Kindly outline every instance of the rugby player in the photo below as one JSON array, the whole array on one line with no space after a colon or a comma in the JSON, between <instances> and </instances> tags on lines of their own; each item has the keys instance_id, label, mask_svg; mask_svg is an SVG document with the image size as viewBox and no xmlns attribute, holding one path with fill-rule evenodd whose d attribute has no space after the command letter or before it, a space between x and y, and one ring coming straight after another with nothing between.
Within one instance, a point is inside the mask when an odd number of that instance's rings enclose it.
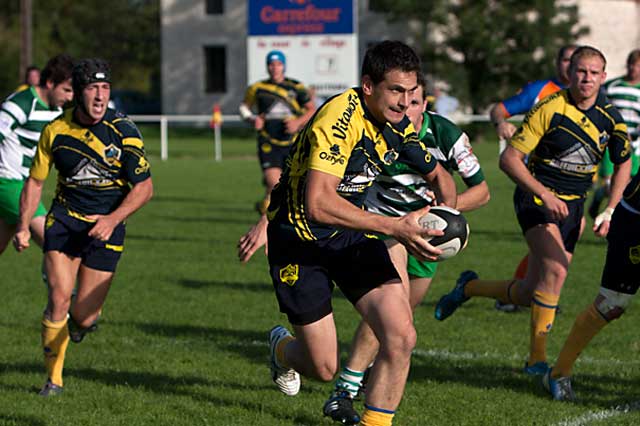
<instances>
[{"instance_id":1,"label":"rugby player","mask_svg":"<svg viewBox=\"0 0 640 426\"><path fill-rule=\"evenodd\" d=\"M631 300L640 286L640 175L636 174L625 190L622 199L613 212L607 236L608 246L600 290L593 303L578 315L558 357L555 365L543 376L543 385L555 400L572 401L576 399L571 382L571 374L574 363L592 339L610 322L622 316Z\"/></svg>"},{"instance_id":2,"label":"rugby player","mask_svg":"<svg viewBox=\"0 0 640 426\"><path fill-rule=\"evenodd\" d=\"M627 125L631 146L631 176L636 176L640 163L640 134L639 130L640 122L640 49L635 49L627 56L627 70L626 75L612 80L605 84L606 93L612 103L620 112ZM609 188L611 175L613 171L613 165L609 159L608 150L598 170L600 185L596 189L591 203L588 210L589 215L594 218L598 215L601 203L607 197Z\"/></svg>"},{"instance_id":3,"label":"rugby player","mask_svg":"<svg viewBox=\"0 0 640 426\"><path fill-rule=\"evenodd\" d=\"M76 106L70 109L43 129L34 160L20 197L20 214L14 241L17 250L22 251L29 247L30 232L29 224L39 202L44 182L52 165L58 170L58 184L55 197L46 219L44 242L45 266L48 277L48 303L42 319L42 344L48 380L40 392L41 396L53 396L63 391L62 373L65 355L69 340L79 343L88 331L93 331L95 323L108 292L116 267L124 248L125 228L124 221L151 198L153 189L148 162L145 157L142 138L134 123L122 114L107 108L111 89L111 73L109 65L102 59L83 59L73 68L72 82ZM72 307L70 298L77 279L77 293Z\"/></svg>"},{"instance_id":4,"label":"rugby player","mask_svg":"<svg viewBox=\"0 0 640 426\"><path fill-rule=\"evenodd\" d=\"M569 67L571 55L578 46L570 44L561 47L557 53L555 61L556 76L552 78L533 81L522 87L516 95L495 104L490 111L490 119L502 144L509 140L518 128L506 120L510 117L521 114L526 114L536 104L547 96L567 87L569 83ZM514 279L525 279L529 255L525 255L518 265L514 273ZM498 300L495 303L495 308L504 312L513 312L519 309L517 305L504 303Z\"/></svg>"},{"instance_id":5,"label":"rugby player","mask_svg":"<svg viewBox=\"0 0 640 426\"><path fill-rule=\"evenodd\" d=\"M477 157L473 154L468 136L453 123L443 116L427 111L426 82L421 72L418 76L418 87L411 95L410 104L406 112L421 140L432 154L449 173L455 171L461 176L467 188L457 195L456 209L463 212L478 208L487 203L490 197L489 190ZM377 177L367 195L365 205L368 211L388 216L397 217L434 203L430 186L423 178L404 163L398 162L382 167L382 173ZM361 389L366 370L374 360L378 349L378 342L370 327L362 320L352 341L349 360L342 370L330 397L325 403L323 409L324 414L343 424L357 424L359 416L353 407L353 399ZM409 276L409 285L410 305L413 311L421 303L429 288L437 268L437 262L420 261L410 254L407 256L404 246L393 240L387 240L391 257L399 268L406 269Z\"/></svg>"},{"instance_id":6,"label":"rugby player","mask_svg":"<svg viewBox=\"0 0 640 426\"><path fill-rule=\"evenodd\" d=\"M524 372L531 375L542 375L547 372L546 341L554 321L557 305L580 231L585 197L605 149L609 149L614 168L609 208L614 209L629 179L629 143L626 124L617 110L599 89L606 79L604 54L591 46L581 46L571 56L569 88L548 96L531 110L501 156L500 167L517 185L514 196L515 212L529 248L529 267L524 280L480 281L474 271L463 271L452 291L441 298L436 307L435 315L438 320L445 320L461 305L473 296L489 297L509 303L531 307L530 355L524 366ZM596 218L593 229L596 235L606 235L611 217L604 212ZM528 154L528 166L524 161Z\"/></svg>"},{"instance_id":7,"label":"rugby player","mask_svg":"<svg viewBox=\"0 0 640 426\"><path fill-rule=\"evenodd\" d=\"M428 211L428 207L398 218L382 216L362 209L367 190L384 165L400 160L406 162L433 184L444 203L455 207L455 182L418 139L412 124L405 115L412 93L417 87L417 75L420 71L420 60L411 48L398 41L383 41L367 50L362 66L361 87L353 88L328 100L296 138L280 182L274 189L268 211L269 221L268 231L270 272L280 309L287 316L295 331L295 338L283 326L276 326L269 332L272 378L282 392L289 395L296 395L300 386L299 374L325 381L333 380L339 365L339 351L330 295L335 283L380 339L380 349L372 370L361 425L390 425L403 393L416 336L410 306L399 274L389 256L384 242L365 233L382 233L398 240L421 260L434 260L441 251L430 245L423 237L443 233L422 228L416 220Z\"/></svg>"},{"instance_id":8,"label":"rugby player","mask_svg":"<svg viewBox=\"0 0 640 426\"><path fill-rule=\"evenodd\" d=\"M286 57L281 51L275 50L268 53L266 57L266 62L269 78L250 85L246 90L244 99L239 108L240 115L246 121L252 124L257 131L257 149L265 186L265 199L257 204L260 213L264 214L268 205L270 193L280 178L286 157L293 142L293 136L305 125L316 109L315 104L309 91L303 84L298 81L285 76L286 64ZM251 110L255 108L256 114Z\"/></svg>"},{"instance_id":9,"label":"rugby player","mask_svg":"<svg viewBox=\"0 0 640 426\"><path fill-rule=\"evenodd\" d=\"M72 100L73 94L71 79L73 60L69 55L61 54L50 59L42 72L41 84L32 86L9 96L0 107L0 254L4 251L14 234L19 212L19 198L35 154L38 141L43 127L62 113L62 105ZM42 246L44 239L44 227L46 210L43 204L39 203L29 224L32 236L38 246Z\"/></svg>"},{"instance_id":10,"label":"rugby player","mask_svg":"<svg viewBox=\"0 0 640 426\"><path fill-rule=\"evenodd\" d=\"M29 65L26 69L23 83L18 86L13 92L18 92L27 89L32 86L38 86L40 83L40 77L41 73L38 67L34 65Z\"/></svg>"}]
</instances>

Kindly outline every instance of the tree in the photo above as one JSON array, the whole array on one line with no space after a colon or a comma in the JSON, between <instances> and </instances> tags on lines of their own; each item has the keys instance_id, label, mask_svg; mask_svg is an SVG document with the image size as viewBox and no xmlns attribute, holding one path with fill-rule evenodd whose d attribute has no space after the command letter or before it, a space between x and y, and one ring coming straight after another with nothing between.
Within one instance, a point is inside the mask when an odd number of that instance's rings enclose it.
<instances>
[{"instance_id":1,"label":"tree","mask_svg":"<svg viewBox=\"0 0 640 426\"><path fill-rule=\"evenodd\" d=\"M159 79L160 64L159 0L111 0L107 2L99 0L59 0L55 2L33 1L33 42L34 62L42 67L50 57L62 52L66 52L77 58L90 57L102 57L112 64L114 87L131 89L148 92L152 89L158 90L158 85L154 83L154 79ZM18 2L7 0L0 0L0 6L5 13L0 18L0 42L3 46L3 51L0 55L0 64L9 64L9 69L0 68L0 93L7 94L17 86L17 76L19 36L19 8L12 4Z\"/></svg>"},{"instance_id":2,"label":"tree","mask_svg":"<svg viewBox=\"0 0 640 426\"><path fill-rule=\"evenodd\" d=\"M445 80L451 85L453 94L472 106L474 112L483 111L489 104L512 94L526 82L551 76L554 72L554 61L557 50L563 45L574 41L580 36L589 32L587 27L578 27L578 7L554 0L538 0L523 2L519 0L429 0L375 0L377 7L390 11L390 20L415 20L416 25L411 26L416 48L423 58L428 73L436 78Z\"/></svg>"}]
</instances>

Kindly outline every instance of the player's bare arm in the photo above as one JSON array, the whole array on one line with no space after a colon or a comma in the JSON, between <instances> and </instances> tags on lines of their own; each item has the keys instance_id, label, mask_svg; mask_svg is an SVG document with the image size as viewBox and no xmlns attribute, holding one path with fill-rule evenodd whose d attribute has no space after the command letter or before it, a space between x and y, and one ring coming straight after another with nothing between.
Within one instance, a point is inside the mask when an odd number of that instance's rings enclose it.
<instances>
[{"instance_id":1,"label":"player's bare arm","mask_svg":"<svg viewBox=\"0 0 640 426\"><path fill-rule=\"evenodd\" d=\"M558 198L535 178L531 175L524 162L525 154L512 146L508 146L501 155L500 160L500 169L504 171L511 179L523 189L536 195L543 202L545 206L556 220L560 220L566 218L569 212L566 203Z\"/></svg>"},{"instance_id":2,"label":"player's bare arm","mask_svg":"<svg viewBox=\"0 0 640 426\"><path fill-rule=\"evenodd\" d=\"M287 129L287 133L294 134L301 130L311 117L312 117L316 110L315 103L311 100L305 104L304 107L305 112L301 116L289 119L285 121L285 124Z\"/></svg>"},{"instance_id":3,"label":"player's bare arm","mask_svg":"<svg viewBox=\"0 0 640 426\"><path fill-rule=\"evenodd\" d=\"M609 228L611 217L616 206L622 197L624 189L629 181L631 166L631 160L629 159L620 164L614 165L614 171L611 180L610 195L608 204L606 209L595 218L593 230L597 236L603 237L607 235Z\"/></svg>"},{"instance_id":4,"label":"player's bare arm","mask_svg":"<svg viewBox=\"0 0 640 426\"><path fill-rule=\"evenodd\" d=\"M86 219L95 220L96 223L88 234L91 237L103 241L107 241L110 237L115 227L148 202L151 198L153 194L153 188L152 179L149 178L134 185L130 192L126 196L118 208L108 215L89 215Z\"/></svg>"},{"instance_id":5,"label":"player's bare arm","mask_svg":"<svg viewBox=\"0 0 640 426\"><path fill-rule=\"evenodd\" d=\"M482 181L481 183L470 187L465 190L457 196L456 209L461 212L471 211L481 207L488 203L490 199L490 194L488 185L486 181Z\"/></svg>"},{"instance_id":6,"label":"player's bare arm","mask_svg":"<svg viewBox=\"0 0 640 426\"><path fill-rule=\"evenodd\" d=\"M428 244L424 237L443 235L442 231L423 229L417 219L428 212L429 207L415 211L405 216L396 218L382 216L364 211L338 195L336 191L341 178L316 170L311 170L307 180L306 197L307 217L314 221L338 227L380 233L391 236L406 246L408 250L421 259L434 260L442 251Z\"/></svg>"},{"instance_id":7,"label":"player's bare arm","mask_svg":"<svg viewBox=\"0 0 640 426\"><path fill-rule=\"evenodd\" d=\"M20 196L20 206L19 208L20 214L13 241L14 246L17 251L21 252L29 247L29 242L31 235L29 227L32 218L36 211L41 197L44 181L38 180L30 177L26 180Z\"/></svg>"},{"instance_id":8,"label":"player's bare arm","mask_svg":"<svg viewBox=\"0 0 640 426\"><path fill-rule=\"evenodd\" d=\"M499 138L509 140L513 135L517 129L514 125L507 121L506 120L506 116L504 108L500 102L495 104L492 108L490 112L490 119L496 129L496 132Z\"/></svg>"},{"instance_id":9,"label":"player's bare arm","mask_svg":"<svg viewBox=\"0 0 640 426\"><path fill-rule=\"evenodd\" d=\"M438 162L436 167L428 174L423 177L429 182L436 191L436 196L440 203L455 209L457 200L456 187L455 182L450 174Z\"/></svg>"}]
</instances>

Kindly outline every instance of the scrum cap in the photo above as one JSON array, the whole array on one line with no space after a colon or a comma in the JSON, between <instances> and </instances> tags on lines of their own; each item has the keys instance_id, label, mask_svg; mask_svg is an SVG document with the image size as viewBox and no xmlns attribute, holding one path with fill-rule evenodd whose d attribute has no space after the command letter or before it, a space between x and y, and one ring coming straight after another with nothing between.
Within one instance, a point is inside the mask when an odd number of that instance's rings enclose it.
<instances>
[{"instance_id":1,"label":"scrum cap","mask_svg":"<svg viewBox=\"0 0 640 426\"><path fill-rule=\"evenodd\" d=\"M266 65L268 66L271 62L275 61L279 61L284 65L286 65L286 58L283 52L282 52L278 50L272 50L267 54L266 59Z\"/></svg>"},{"instance_id":2,"label":"scrum cap","mask_svg":"<svg viewBox=\"0 0 640 426\"><path fill-rule=\"evenodd\" d=\"M72 74L72 83L74 94L79 96L84 88L91 83L102 82L106 82L111 83L111 72L109 64L105 60L97 58L93 58L89 59L82 59L74 66Z\"/></svg>"}]
</instances>

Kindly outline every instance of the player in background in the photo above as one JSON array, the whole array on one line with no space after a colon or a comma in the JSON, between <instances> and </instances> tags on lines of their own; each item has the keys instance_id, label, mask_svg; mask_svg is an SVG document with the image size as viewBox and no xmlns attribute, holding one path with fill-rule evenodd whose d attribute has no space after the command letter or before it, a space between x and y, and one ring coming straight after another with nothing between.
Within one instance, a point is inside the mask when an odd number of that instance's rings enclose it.
<instances>
[{"instance_id":1,"label":"player in background","mask_svg":"<svg viewBox=\"0 0 640 426\"><path fill-rule=\"evenodd\" d=\"M40 134L45 125L62 114L62 106L72 100L73 94L71 79L73 60L69 55L61 54L50 59L42 72L41 84L31 86L8 97L0 107L0 253L4 252L14 233L19 214L19 198L35 154ZM39 203L29 225L33 239L41 247L44 240L44 229L46 210L43 204Z\"/></svg>"},{"instance_id":2,"label":"player in background","mask_svg":"<svg viewBox=\"0 0 640 426\"><path fill-rule=\"evenodd\" d=\"M25 71L24 82L15 89L14 93L24 90L32 86L36 86L40 85L40 81L41 73L39 68L34 65L29 65Z\"/></svg>"},{"instance_id":3,"label":"player in background","mask_svg":"<svg viewBox=\"0 0 640 426\"><path fill-rule=\"evenodd\" d=\"M534 105L549 95L567 87L569 83L569 67L571 55L578 46L571 44L561 47L557 53L555 61L556 77L534 81L522 87L517 94L503 101L496 103L490 110L490 120L494 126L499 139L502 151L517 129L515 125L507 121L509 117L529 112ZM514 273L514 278L523 279L526 273L529 255L525 255L518 265ZM519 308L515 305L496 301L495 308L504 312L514 312Z\"/></svg>"},{"instance_id":4,"label":"player in background","mask_svg":"<svg viewBox=\"0 0 640 426\"><path fill-rule=\"evenodd\" d=\"M631 300L640 286L640 175L636 175L625 189L622 199L612 214L607 236L608 248L599 292L592 304L578 315L554 365L543 377L543 385L555 400L572 401L576 399L571 384L571 374L574 363L593 338L610 322L622 316ZM606 220L602 225L607 225Z\"/></svg>"},{"instance_id":5,"label":"player in background","mask_svg":"<svg viewBox=\"0 0 640 426\"><path fill-rule=\"evenodd\" d=\"M412 93L406 113L417 131L419 139L426 145L431 154L449 173L458 172L467 188L457 195L456 208L462 212L476 209L486 204L491 196L477 157L473 154L468 136L453 123L441 115L427 111L426 82L421 72L418 76L418 88ZM435 202L431 185L405 163L397 162L390 165L385 165L367 195L365 205L368 211L387 216L398 217L422 208ZM343 368L332 393L323 408L324 414L343 424L357 424L360 415L353 409L353 399L361 389L366 370L374 360L380 344L366 322L361 321L352 342L349 360ZM438 262L419 261L415 256L407 253L403 245L394 240L386 240L390 255L399 269L406 269L409 277L410 308L414 311L424 298L436 273Z\"/></svg>"},{"instance_id":6,"label":"player in background","mask_svg":"<svg viewBox=\"0 0 640 426\"><path fill-rule=\"evenodd\" d=\"M640 134L639 130L640 122L640 49L635 49L627 56L627 71L625 76L616 78L606 83L605 88L607 95L611 102L620 112L627 125L631 146L631 177L637 174L640 162ZM598 215L601 203L608 195L613 166L607 150L598 171L599 179L599 184L594 193L592 201L588 210L589 215L594 219Z\"/></svg>"},{"instance_id":7,"label":"player in background","mask_svg":"<svg viewBox=\"0 0 640 426\"><path fill-rule=\"evenodd\" d=\"M531 306L530 339L530 353L524 368L525 374L544 375L548 369L546 357L546 341L554 321L559 298L580 232L585 198L604 151L608 147L615 167L608 209L597 217L593 229L597 235L606 235L611 217L610 213L618 202L629 179L629 144L626 125L620 114L599 89L606 79L606 59L598 49L582 45L571 56L569 88L549 96L530 111L500 158L500 167L517 185L514 195L514 204L517 217L529 248L529 266L524 280L480 281L474 271L466 271L461 274L453 290L441 298L436 307L435 315L438 320L445 320L460 306L473 296L487 297L523 306Z\"/></svg>"},{"instance_id":8,"label":"player in background","mask_svg":"<svg viewBox=\"0 0 640 426\"><path fill-rule=\"evenodd\" d=\"M52 166L56 167L58 174L56 195L47 215L43 250L48 281L48 304L43 316L41 333L47 380L39 395L50 396L61 393L63 389L62 369L69 340L79 343L87 332L92 330L108 292L118 262L124 249L125 227L124 221L152 197L153 186L141 136L134 123L122 114L107 108L111 89L111 72L107 63L99 59L84 59L73 68L72 83L76 105L43 129L34 160L20 197L20 215L14 239L16 250L22 251L29 247L29 224L39 204L43 186ZM71 295L77 280L77 294L71 307Z\"/></svg>"},{"instance_id":9,"label":"player in background","mask_svg":"<svg viewBox=\"0 0 640 426\"><path fill-rule=\"evenodd\" d=\"M258 205L259 213L264 214L269 203L270 193L279 180L295 134L305 125L316 109L314 101L308 89L300 82L285 76L286 66L286 57L281 51L275 50L269 52L266 57L266 64L269 78L252 84L247 88L244 99L239 108L240 115L246 121L253 125L257 132L257 149L265 187L265 197Z\"/></svg>"}]
</instances>

